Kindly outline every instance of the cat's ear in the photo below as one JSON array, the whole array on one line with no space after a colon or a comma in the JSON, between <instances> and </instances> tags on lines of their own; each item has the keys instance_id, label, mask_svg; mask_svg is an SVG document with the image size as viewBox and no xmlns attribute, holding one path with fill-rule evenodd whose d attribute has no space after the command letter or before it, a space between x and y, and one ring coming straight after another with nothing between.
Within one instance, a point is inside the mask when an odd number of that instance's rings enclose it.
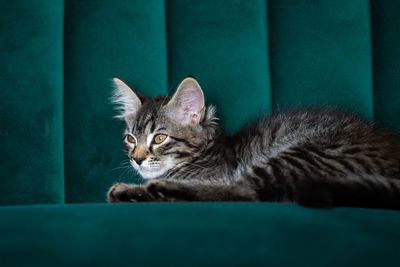
<instances>
[{"instance_id":1,"label":"cat's ear","mask_svg":"<svg viewBox=\"0 0 400 267\"><path fill-rule=\"evenodd\" d=\"M142 103L140 99L129 86L119 79L114 77L112 80L114 86L114 90L112 98L113 103L117 105L117 109L119 114L114 117L121 119L125 119L129 117L134 116L141 107Z\"/></svg>"},{"instance_id":2,"label":"cat's ear","mask_svg":"<svg viewBox=\"0 0 400 267\"><path fill-rule=\"evenodd\" d=\"M200 86L194 78L189 77L185 79L181 82L172 98L166 107L169 116L176 121L183 125L196 125L203 119L205 110L204 97L203 92Z\"/></svg>"}]
</instances>

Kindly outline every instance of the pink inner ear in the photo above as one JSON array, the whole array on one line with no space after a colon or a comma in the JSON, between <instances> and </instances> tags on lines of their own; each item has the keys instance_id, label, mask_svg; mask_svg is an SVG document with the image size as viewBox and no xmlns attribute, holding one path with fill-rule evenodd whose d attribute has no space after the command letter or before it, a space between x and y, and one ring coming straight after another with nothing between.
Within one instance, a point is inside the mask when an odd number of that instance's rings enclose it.
<instances>
[{"instance_id":1,"label":"pink inner ear","mask_svg":"<svg viewBox=\"0 0 400 267\"><path fill-rule=\"evenodd\" d=\"M177 100L177 108L175 116L179 120L184 124L190 124L194 125L200 122L201 114L202 110L203 112L204 103L202 94L201 89L193 88L188 89L183 89Z\"/></svg>"}]
</instances>

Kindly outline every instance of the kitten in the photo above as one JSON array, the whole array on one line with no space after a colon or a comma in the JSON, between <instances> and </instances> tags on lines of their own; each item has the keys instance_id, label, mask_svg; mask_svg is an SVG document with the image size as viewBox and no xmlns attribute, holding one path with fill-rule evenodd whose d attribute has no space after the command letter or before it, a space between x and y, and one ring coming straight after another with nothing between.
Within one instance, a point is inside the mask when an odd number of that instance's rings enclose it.
<instances>
[{"instance_id":1,"label":"kitten","mask_svg":"<svg viewBox=\"0 0 400 267\"><path fill-rule=\"evenodd\" d=\"M386 130L379 129L372 124L354 116L331 109L314 108L293 110L283 113L276 113L257 122L248 125L233 135L224 134L220 129L214 116L215 108L205 106L203 92L196 80L192 78L184 79L173 96L159 96L152 99L133 92L124 82L115 78L115 93L113 99L120 111L118 117L125 120L126 128L123 134L123 146L132 166L143 178L149 180L143 185L136 185L117 183L110 188L108 195L108 202L145 201L257 201L294 202L304 205L316 207L353 206L400 209L400 139Z\"/></svg>"}]
</instances>

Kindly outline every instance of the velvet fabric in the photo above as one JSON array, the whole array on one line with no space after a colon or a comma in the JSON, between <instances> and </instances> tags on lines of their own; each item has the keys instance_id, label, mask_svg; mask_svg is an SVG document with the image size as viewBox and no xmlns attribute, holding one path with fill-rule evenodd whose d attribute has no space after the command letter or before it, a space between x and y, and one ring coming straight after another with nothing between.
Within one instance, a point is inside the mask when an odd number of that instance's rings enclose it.
<instances>
[{"instance_id":1,"label":"velvet fabric","mask_svg":"<svg viewBox=\"0 0 400 267\"><path fill-rule=\"evenodd\" d=\"M232 0L209 0L201 1L179 0L166 1L168 62L168 80L170 88L174 88L182 79L189 75L194 75L202 87L207 103L216 105L221 124L226 131L231 132L235 131L250 119L258 115L271 112L271 98L270 89L267 29L266 2L261 0L252 1Z\"/></svg>"},{"instance_id":2,"label":"velvet fabric","mask_svg":"<svg viewBox=\"0 0 400 267\"><path fill-rule=\"evenodd\" d=\"M273 90L274 108L282 108L309 105L323 105L336 106L351 112L355 112L367 118L372 119L374 115L373 100L371 41L369 3L364 0L337 0L315 1L301 0L297 1L285 0L270 0L268 4L271 78Z\"/></svg>"},{"instance_id":3,"label":"velvet fabric","mask_svg":"<svg viewBox=\"0 0 400 267\"><path fill-rule=\"evenodd\" d=\"M327 210L310 209L291 204L263 203L167 203L95 204L86 202L105 202L106 191L114 182L140 182L138 176L133 174L122 151L121 136L124 123L112 118L116 114L109 99L112 91L111 78L119 77L141 93L151 96L172 93L181 80L189 75L195 76L204 90L207 103L217 105L221 125L227 132L233 132L253 117L294 106L315 105L336 106L370 119L400 134L400 47L400 2L393 0L368 1L364 0L216 0L193 1L185 0L88 0L0 0L0 205L9 207L0 207L0 266L105 266L124 265L203 266L207 265L320 266L384 266L397 264L400 235L400 213L396 211L350 208L338 208Z\"/></svg>"},{"instance_id":4,"label":"velvet fabric","mask_svg":"<svg viewBox=\"0 0 400 267\"><path fill-rule=\"evenodd\" d=\"M138 1L122 0L115 1L103 0L89 1L69 0L65 2L64 49L64 70L65 74L64 85L65 173L66 202L104 202L107 190L112 184L118 181L132 182L132 171L120 167L127 165L126 157L123 153L121 140L124 124L113 118L116 114L110 101L112 90L111 78L119 77L138 91L151 96L166 94L167 74L164 8L163 2L158 0L142 0Z\"/></svg>"},{"instance_id":5,"label":"velvet fabric","mask_svg":"<svg viewBox=\"0 0 400 267\"><path fill-rule=\"evenodd\" d=\"M377 122L383 126L400 133L400 51L399 47L400 39L400 2L395 0L383 0L381 1L371 1L372 21L372 41L374 80L374 93L375 113Z\"/></svg>"},{"instance_id":6,"label":"velvet fabric","mask_svg":"<svg viewBox=\"0 0 400 267\"><path fill-rule=\"evenodd\" d=\"M120 138L124 123L113 118L115 112L109 99L112 91L111 77L119 77L141 93L151 96L172 93L181 80L190 74L196 77L204 90L207 103L216 105L221 125L227 132L233 132L254 117L295 106L317 105L336 106L370 119L392 130L399 131L400 101L398 86L399 52L397 45L400 34L398 29L400 5L395 1L372 1L370 6L367 0L333 0L309 1L271 0L243 1L239 0L201 1L177 0L166 1L150 0L39 1L35 2L17 0L8 5L2 0L0 24L0 75L3 97L0 101L1 127L0 157L1 191L0 204L67 203L104 202L107 188L115 182L140 182L140 178L127 167L127 159L122 152Z\"/></svg>"},{"instance_id":7,"label":"velvet fabric","mask_svg":"<svg viewBox=\"0 0 400 267\"><path fill-rule=\"evenodd\" d=\"M379 82L374 75L372 45L378 36L371 33L371 17L368 0L340 1L273 1L207 1L171 0L163 4L158 1L97 1L87 2L66 0L64 43L65 76L64 87L65 163L66 202L102 202L108 186L117 181L140 181L123 168L124 156L121 151L118 136L124 124L111 119L113 112L108 100L111 89L109 79L114 76L119 76L140 92L152 96L159 94L172 93L181 80L190 74L197 78L205 93L207 104L216 104L222 128L232 133L253 117L276 110L295 106L318 105L336 106L374 120L374 106L385 90L373 89L373 80ZM392 99L390 109L385 112L396 115L398 99ZM389 125L387 121L383 124L396 129L397 122Z\"/></svg>"},{"instance_id":8,"label":"velvet fabric","mask_svg":"<svg viewBox=\"0 0 400 267\"><path fill-rule=\"evenodd\" d=\"M0 157L0 205L15 204L64 203L64 172L62 107L63 109L63 60L63 4L63 0L12 1L0 0Z\"/></svg>"},{"instance_id":9,"label":"velvet fabric","mask_svg":"<svg viewBox=\"0 0 400 267\"><path fill-rule=\"evenodd\" d=\"M1 266L306 266L395 266L398 262L398 253L400 233L400 213L395 211L348 208L339 208L332 210L309 209L290 204L259 203L137 203L133 204L81 204L9 207L0 208L0 252Z\"/></svg>"}]
</instances>

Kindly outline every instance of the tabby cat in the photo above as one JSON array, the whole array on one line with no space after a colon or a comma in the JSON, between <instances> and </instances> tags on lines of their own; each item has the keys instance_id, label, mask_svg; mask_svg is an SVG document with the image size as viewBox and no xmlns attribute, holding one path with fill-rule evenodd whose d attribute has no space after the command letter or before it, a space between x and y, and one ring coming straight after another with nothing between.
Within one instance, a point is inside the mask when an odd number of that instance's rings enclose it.
<instances>
[{"instance_id":1,"label":"tabby cat","mask_svg":"<svg viewBox=\"0 0 400 267\"><path fill-rule=\"evenodd\" d=\"M223 133L216 122L214 106L206 107L202 90L194 78L189 77L183 80L172 97L166 96L159 96L152 99L133 92L125 83L118 79L114 79L115 89L113 99L117 105L120 113L117 117L125 120L126 126L123 135L123 146L132 166L147 182L143 185L138 185L119 183L113 185L108 192L108 202L165 201L255 201L294 202L304 205L316 207L349 206L400 209L400 138L391 133L357 117L333 109L315 108L293 110L282 113L276 113L246 126L233 135Z\"/></svg>"}]
</instances>

